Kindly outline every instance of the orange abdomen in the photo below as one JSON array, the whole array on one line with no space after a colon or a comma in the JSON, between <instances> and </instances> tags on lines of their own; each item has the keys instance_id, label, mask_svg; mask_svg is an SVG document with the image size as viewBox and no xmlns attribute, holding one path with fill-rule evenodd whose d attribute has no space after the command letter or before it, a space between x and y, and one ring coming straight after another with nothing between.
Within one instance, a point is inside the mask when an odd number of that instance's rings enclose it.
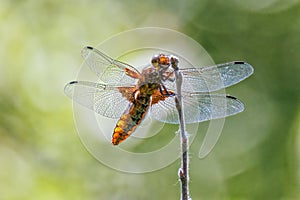
<instances>
[{"instance_id":1,"label":"orange abdomen","mask_svg":"<svg viewBox=\"0 0 300 200\"><path fill-rule=\"evenodd\" d=\"M150 96L148 95L138 95L136 99L135 100L123 114L117 123L112 136L112 144L117 145L123 141L130 136L133 131L134 131L144 118L150 106L151 100Z\"/></svg>"}]
</instances>

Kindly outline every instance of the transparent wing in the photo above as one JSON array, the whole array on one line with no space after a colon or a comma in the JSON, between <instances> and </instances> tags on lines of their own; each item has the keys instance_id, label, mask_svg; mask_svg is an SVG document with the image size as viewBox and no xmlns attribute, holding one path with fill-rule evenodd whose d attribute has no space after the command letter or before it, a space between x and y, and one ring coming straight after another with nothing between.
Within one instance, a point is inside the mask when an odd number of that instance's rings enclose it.
<instances>
[{"instance_id":1,"label":"transparent wing","mask_svg":"<svg viewBox=\"0 0 300 200\"><path fill-rule=\"evenodd\" d=\"M241 61L237 61L233 62L225 63L222 64L211 66L196 68L184 68L179 70L183 73L183 79L182 90L188 92L207 92L216 91L228 87L237 83L245 79L250 76L254 72L253 67L249 64L245 62ZM172 90L176 90L175 82L166 81L165 84L167 88Z\"/></svg>"},{"instance_id":2,"label":"transparent wing","mask_svg":"<svg viewBox=\"0 0 300 200\"><path fill-rule=\"evenodd\" d=\"M192 93L189 95L183 95L183 105L184 115L186 123L194 123L220 118L233 115L242 112L244 109L244 105L241 101L234 97L230 96L226 96L218 94L200 93ZM175 106L174 95L173 97L169 97L164 100L157 103L152 106L151 111L151 116L160 121L173 124L177 124L179 123L177 110Z\"/></svg>"},{"instance_id":3,"label":"transparent wing","mask_svg":"<svg viewBox=\"0 0 300 200\"><path fill-rule=\"evenodd\" d=\"M105 84L96 83L84 81L72 81L65 86L64 90L65 94L78 103L90 109L103 116L111 118L119 118L122 114L129 104L129 99L134 96L134 91L136 90L134 86L130 87L118 87Z\"/></svg>"},{"instance_id":4,"label":"transparent wing","mask_svg":"<svg viewBox=\"0 0 300 200\"><path fill-rule=\"evenodd\" d=\"M140 76L140 74L138 70L128 64L119 61L111 58L105 54L98 50L92 47L86 46L88 47L83 48L82 53L82 58L83 56L85 62L88 66L100 79L100 80L104 82L112 85L116 85L133 84Z\"/></svg>"}]
</instances>

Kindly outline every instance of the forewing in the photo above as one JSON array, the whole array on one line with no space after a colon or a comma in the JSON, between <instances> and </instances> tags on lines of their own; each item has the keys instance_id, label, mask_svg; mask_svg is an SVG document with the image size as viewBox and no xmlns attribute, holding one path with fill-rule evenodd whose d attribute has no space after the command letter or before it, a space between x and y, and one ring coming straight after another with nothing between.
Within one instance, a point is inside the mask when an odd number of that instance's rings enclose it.
<instances>
[{"instance_id":1,"label":"forewing","mask_svg":"<svg viewBox=\"0 0 300 200\"><path fill-rule=\"evenodd\" d=\"M139 71L132 66L128 64L119 61L111 58L102 52L92 47L87 47L83 48L82 53L82 58L83 56L85 62L88 66L100 79L100 80L104 82L113 85L115 85L120 84L118 85L133 84L140 76L140 75Z\"/></svg>"},{"instance_id":2,"label":"forewing","mask_svg":"<svg viewBox=\"0 0 300 200\"><path fill-rule=\"evenodd\" d=\"M186 68L180 69L183 74L183 79L182 90L188 92L207 92L216 91L228 87L237 83L245 79L250 76L253 72L253 67L249 64L245 62L241 61L237 61L233 62L225 63L222 64L211 66L196 68ZM175 82L166 81L165 85L170 89L175 89L176 87Z\"/></svg>"},{"instance_id":3,"label":"forewing","mask_svg":"<svg viewBox=\"0 0 300 200\"><path fill-rule=\"evenodd\" d=\"M241 112L244 110L244 106L242 102L234 97L230 96L226 96L218 94L200 93L191 93L193 94L183 96L183 108L185 120L186 123L195 123L224 117L233 115ZM153 105L151 109L151 116L160 121L173 124L179 124L178 113L175 104L174 97L169 97Z\"/></svg>"},{"instance_id":4,"label":"forewing","mask_svg":"<svg viewBox=\"0 0 300 200\"><path fill-rule=\"evenodd\" d=\"M113 86L105 84L96 83L84 81L74 81L69 83L65 86L64 93L76 102L90 109L103 116L111 118L119 118L127 107L129 103L129 99L130 99L134 96L135 86L129 87L121 87ZM126 92L123 91L126 90Z\"/></svg>"}]
</instances>

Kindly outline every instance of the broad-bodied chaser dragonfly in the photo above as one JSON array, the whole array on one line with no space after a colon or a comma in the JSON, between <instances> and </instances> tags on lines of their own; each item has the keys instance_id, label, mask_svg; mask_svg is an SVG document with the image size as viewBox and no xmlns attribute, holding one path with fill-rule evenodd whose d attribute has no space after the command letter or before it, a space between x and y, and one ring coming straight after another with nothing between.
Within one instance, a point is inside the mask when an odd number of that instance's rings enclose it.
<instances>
[{"instance_id":1,"label":"broad-bodied chaser dragonfly","mask_svg":"<svg viewBox=\"0 0 300 200\"><path fill-rule=\"evenodd\" d=\"M134 67L126 63L111 58L102 52L92 47L87 46L82 51L82 55L86 64L100 78L100 82L78 81L73 81L68 83L64 88L65 94L78 103L90 109L103 116L110 118L119 119L114 129L112 137L112 144L117 145L122 142L132 134L145 117L148 112L152 118L166 123L179 124L178 114L175 105L176 88L174 70L171 66L171 62L178 62L178 58L172 55L159 54L152 57L151 63L140 72ZM248 77L253 73L253 69L251 65L242 61L237 61L211 66L195 68L179 68L183 76L182 90L183 108L186 123L195 123L213 119L220 118L236 114L244 110L244 106L242 102L233 96L210 93L230 86L243 80Z\"/></svg>"}]
</instances>

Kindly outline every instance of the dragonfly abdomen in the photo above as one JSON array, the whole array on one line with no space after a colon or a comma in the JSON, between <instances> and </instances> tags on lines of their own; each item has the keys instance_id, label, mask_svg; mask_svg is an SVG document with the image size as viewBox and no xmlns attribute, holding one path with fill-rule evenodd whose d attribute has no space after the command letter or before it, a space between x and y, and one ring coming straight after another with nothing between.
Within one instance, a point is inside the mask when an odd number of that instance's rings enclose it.
<instances>
[{"instance_id":1,"label":"dragonfly abdomen","mask_svg":"<svg viewBox=\"0 0 300 200\"><path fill-rule=\"evenodd\" d=\"M114 130L112 138L112 144L117 145L129 137L133 131L134 131L144 118L150 106L151 102L151 95L148 93L144 94L140 93L138 93L133 103L132 102L127 110L126 110L118 121Z\"/></svg>"}]
</instances>

